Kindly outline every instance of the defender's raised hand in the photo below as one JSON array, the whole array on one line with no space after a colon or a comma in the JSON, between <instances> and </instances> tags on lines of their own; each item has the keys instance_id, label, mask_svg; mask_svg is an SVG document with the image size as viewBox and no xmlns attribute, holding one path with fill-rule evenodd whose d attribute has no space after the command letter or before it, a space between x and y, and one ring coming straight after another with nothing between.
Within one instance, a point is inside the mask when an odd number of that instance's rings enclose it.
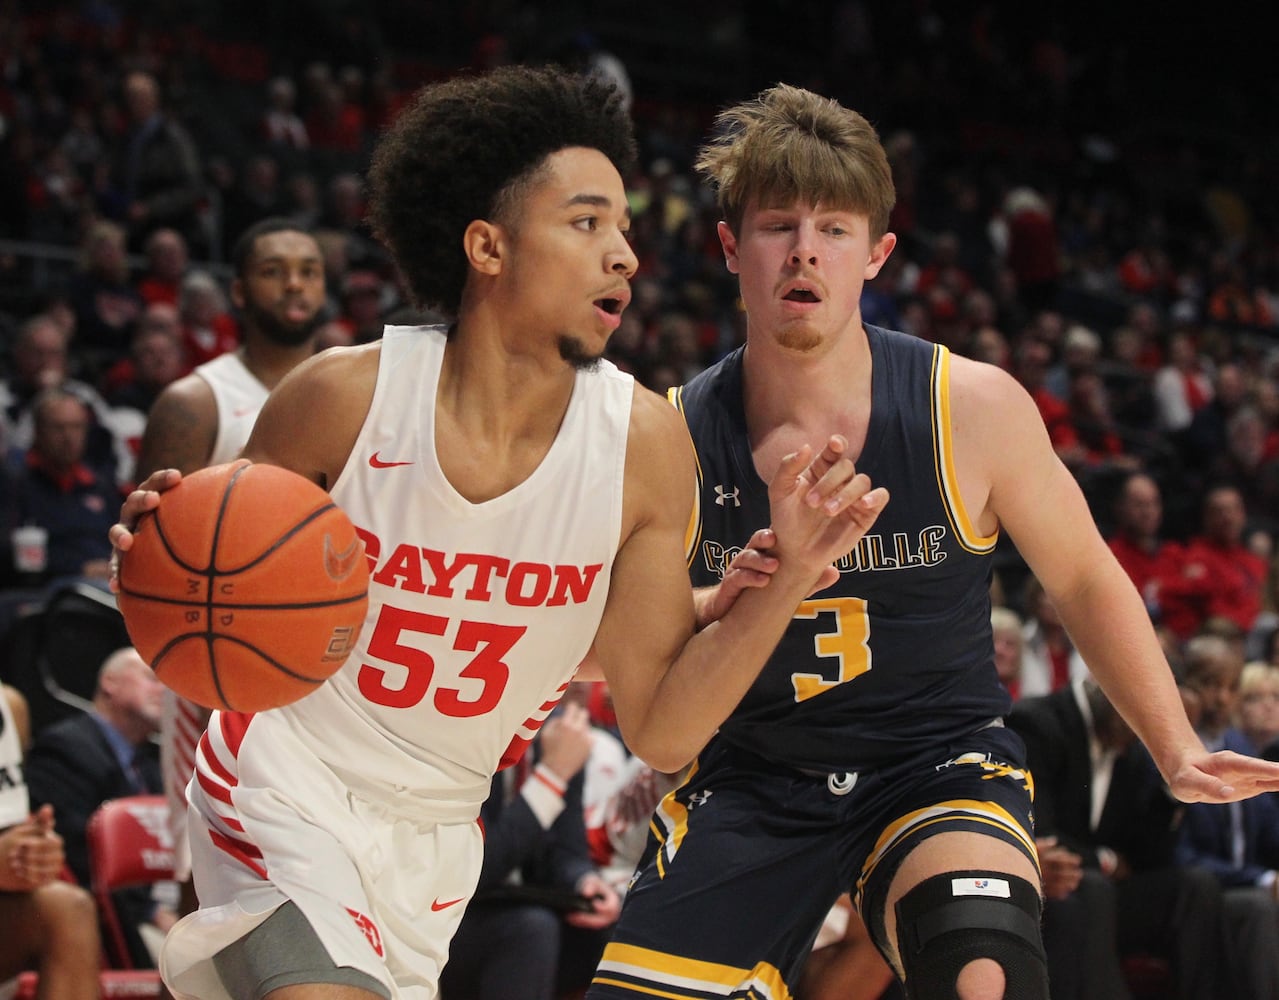
<instances>
[{"instance_id":1,"label":"defender's raised hand","mask_svg":"<svg viewBox=\"0 0 1279 1000\"><path fill-rule=\"evenodd\" d=\"M820 453L814 457L811 446L806 445L784 458L769 487L772 527L778 540L772 552L784 561L789 557L799 559L816 574L848 553L874 523L889 498L887 489L873 487L868 476L856 472L853 462L845 456L847 442L841 435L832 435Z\"/></svg>"}]
</instances>

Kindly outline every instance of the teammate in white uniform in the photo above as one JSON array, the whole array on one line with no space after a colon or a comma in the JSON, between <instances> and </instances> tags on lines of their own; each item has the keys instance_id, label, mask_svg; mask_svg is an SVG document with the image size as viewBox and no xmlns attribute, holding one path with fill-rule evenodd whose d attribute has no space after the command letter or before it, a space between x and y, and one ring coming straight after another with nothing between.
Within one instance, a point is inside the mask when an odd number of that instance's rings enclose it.
<instances>
[{"instance_id":1,"label":"teammate in white uniform","mask_svg":"<svg viewBox=\"0 0 1279 1000\"><path fill-rule=\"evenodd\" d=\"M0 929L0 996L12 995L10 979L25 968L38 970L37 1000L96 1000L98 993L98 965L101 949L95 904L86 890L58 878L65 861L62 840L55 830L52 807L46 805L30 814L27 789L22 772L23 750L30 738L27 702L16 689L0 683Z\"/></svg>"},{"instance_id":2,"label":"teammate in white uniform","mask_svg":"<svg viewBox=\"0 0 1279 1000\"><path fill-rule=\"evenodd\" d=\"M324 268L320 248L312 236L285 219L268 218L250 227L238 239L231 254L236 276L230 294L241 315L242 343L239 349L198 366L192 374L171 384L159 395L148 417L137 466L141 478L160 468L175 468L185 474L237 458L272 387L291 369L314 353L314 339L325 298ZM175 849L175 874L179 882L189 883L189 854L187 838L186 786L193 773L196 745L208 722L209 711L166 690L161 736L162 767ZM187 891L181 910L188 913L194 904L194 896Z\"/></svg>"},{"instance_id":3,"label":"teammate in white uniform","mask_svg":"<svg viewBox=\"0 0 1279 1000\"><path fill-rule=\"evenodd\" d=\"M333 680L292 706L251 716L216 712L201 743L191 803L193 866L201 908L178 924L166 941L161 971L177 996L432 1000L447 948L481 869L482 833L475 821L495 770L521 753L584 659L603 670L627 744L657 767L674 772L691 759L746 690L798 604L872 524L887 497L843 459L840 438L787 456L774 479L772 529L702 609L696 607L685 569L696 472L686 432L672 407L599 359L628 302L636 258L626 238L630 214L621 176L634 161L634 140L617 94L601 83L548 69L510 67L427 87L378 144L370 177L372 217L418 303L458 316L452 328L389 328L381 342L324 352L286 377L269 398L243 455L292 469L330 490L360 529L373 571L368 615L356 649ZM130 497L111 536L120 550L132 543L127 527L179 478L161 471Z\"/></svg>"}]
</instances>

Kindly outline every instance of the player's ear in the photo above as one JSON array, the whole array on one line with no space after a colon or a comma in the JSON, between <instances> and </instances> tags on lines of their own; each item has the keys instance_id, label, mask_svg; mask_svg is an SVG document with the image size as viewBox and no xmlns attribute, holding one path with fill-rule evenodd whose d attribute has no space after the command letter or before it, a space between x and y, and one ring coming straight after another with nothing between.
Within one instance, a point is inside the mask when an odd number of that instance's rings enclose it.
<instances>
[{"instance_id":1,"label":"player's ear","mask_svg":"<svg viewBox=\"0 0 1279 1000\"><path fill-rule=\"evenodd\" d=\"M470 266L480 273L491 276L498 274L501 270L505 246L504 233L499 225L484 219L476 219L469 224L464 233L463 244Z\"/></svg>"},{"instance_id":2,"label":"player's ear","mask_svg":"<svg viewBox=\"0 0 1279 1000\"><path fill-rule=\"evenodd\" d=\"M731 273L735 274L739 273L739 266L736 236L726 221L718 221L717 226L717 231L724 253L727 270Z\"/></svg>"}]
</instances>

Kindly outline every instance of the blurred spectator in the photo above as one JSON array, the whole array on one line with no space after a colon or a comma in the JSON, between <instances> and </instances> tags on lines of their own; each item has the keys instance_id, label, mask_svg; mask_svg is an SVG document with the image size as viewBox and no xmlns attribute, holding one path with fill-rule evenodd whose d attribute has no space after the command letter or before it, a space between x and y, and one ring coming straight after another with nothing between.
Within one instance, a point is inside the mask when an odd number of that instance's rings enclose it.
<instances>
[{"instance_id":1,"label":"blurred spectator","mask_svg":"<svg viewBox=\"0 0 1279 1000\"><path fill-rule=\"evenodd\" d=\"M15 688L0 684L0 925L6 929L0 941L0 994L10 995L9 980L22 970L35 969L40 977L35 1000L97 1000L99 993L99 967L101 948L96 907L88 891L58 877L64 864L64 843L56 828L53 808L43 802L32 812L22 770L23 756L31 737L27 702Z\"/></svg>"},{"instance_id":2,"label":"blurred spectator","mask_svg":"<svg viewBox=\"0 0 1279 1000\"><path fill-rule=\"evenodd\" d=\"M303 152L309 148L309 139L305 125L297 112L297 90L292 80L284 76L276 76L269 81L267 87L267 107L261 118L261 138L270 147L296 152Z\"/></svg>"},{"instance_id":3,"label":"blurred spectator","mask_svg":"<svg viewBox=\"0 0 1279 1000\"><path fill-rule=\"evenodd\" d=\"M163 388L190 370L181 338L178 314L175 307L166 303L155 303L146 310L131 343L129 357L114 367L108 374L111 386L108 401L115 408L127 407L146 415Z\"/></svg>"},{"instance_id":4,"label":"blurred spectator","mask_svg":"<svg viewBox=\"0 0 1279 1000\"><path fill-rule=\"evenodd\" d=\"M366 217L366 204L363 182L357 173L343 172L333 176L327 185L322 222L323 228L341 233L346 239L346 255L348 263L353 266L367 266L377 263L385 256L371 234Z\"/></svg>"},{"instance_id":5,"label":"blurred spectator","mask_svg":"<svg viewBox=\"0 0 1279 1000\"><path fill-rule=\"evenodd\" d=\"M1193 332L1184 328L1173 331L1168 342L1168 361L1155 373L1153 385L1160 429L1176 436L1179 441L1184 438L1196 413L1212 399L1213 389L1211 378L1206 366L1199 353Z\"/></svg>"},{"instance_id":6,"label":"blurred spectator","mask_svg":"<svg viewBox=\"0 0 1279 1000\"><path fill-rule=\"evenodd\" d=\"M1087 493L1097 479L1111 472L1137 469L1141 463L1135 455L1128 453L1125 440L1111 412L1108 394L1100 376L1093 368L1074 370L1070 376L1067 402L1070 422L1079 446L1070 455L1067 463Z\"/></svg>"},{"instance_id":7,"label":"blurred spectator","mask_svg":"<svg viewBox=\"0 0 1279 1000\"><path fill-rule=\"evenodd\" d=\"M127 483L132 475L132 439L139 429L124 411L114 411L92 385L69 376L69 336L64 326L49 313L40 313L20 325L12 349L12 373L0 382L0 440L7 446L9 459L15 450L23 451L31 447L35 438L33 402L45 389L57 387L76 396L89 408L92 418L85 454L85 462L102 474L120 483Z\"/></svg>"},{"instance_id":8,"label":"blurred spectator","mask_svg":"<svg viewBox=\"0 0 1279 1000\"><path fill-rule=\"evenodd\" d=\"M1200 469L1212 462L1226 449L1229 437L1228 426L1233 416L1248 400L1249 386L1241 366L1233 362L1227 362L1218 366L1212 375L1212 397L1194 413L1185 434L1185 453L1187 461L1193 468Z\"/></svg>"},{"instance_id":9,"label":"blurred spectator","mask_svg":"<svg viewBox=\"0 0 1279 1000\"><path fill-rule=\"evenodd\" d=\"M135 70L125 77L123 88L128 125L114 152L113 181L121 201L131 247L140 248L148 234L157 228L168 227L178 230L197 254L208 253L209 243L201 215L205 195L201 155L187 130L163 109L159 84L150 73Z\"/></svg>"},{"instance_id":10,"label":"blurred spectator","mask_svg":"<svg viewBox=\"0 0 1279 1000\"><path fill-rule=\"evenodd\" d=\"M1028 187L1018 187L1008 192L1003 202L1001 223L1004 230L996 243L1015 277L1018 296L1023 305L1031 311L1051 306L1055 302L1060 272L1058 236L1052 206L1042 194Z\"/></svg>"},{"instance_id":11,"label":"blurred spectator","mask_svg":"<svg viewBox=\"0 0 1279 1000\"><path fill-rule=\"evenodd\" d=\"M312 230L319 226L322 216L322 198L319 185L314 174L303 169L289 175L285 185L285 194L284 215L303 230Z\"/></svg>"},{"instance_id":12,"label":"blurred spectator","mask_svg":"<svg viewBox=\"0 0 1279 1000\"><path fill-rule=\"evenodd\" d=\"M1235 728L1244 658L1228 639L1214 635L1196 635L1184 644L1184 683L1198 694L1201 711L1199 723L1196 730L1210 752L1222 748L1231 742L1237 743L1243 738Z\"/></svg>"},{"instance_id":13,"label":"blurred spectator","mask_svg":"<svg viewBox=\"0 0 1279 1000\"><path fill-rule=\"evenodd\" d=\"M1182 548L1178 543L1161 538L1163 515L1161 490L1154 478L1143 472L1133 472L1127 476L1120 487L1113 507L1114 527L1107 540L1111 550L1140 593L1153 620L1161 621L1160 586L1162 580L1179 575L1183 558Z\"/></svg>"},{"instance_id":14,"label":"blurred spectator","mask_svg":"<svg viewBox=\"0 0 1279 1000\"><path fill-rule=\"evenodd\" d=\"M1082 857L1085 879L1080 885L1079 905L1061 910L1046 905L1044 932L1053 997L1090 999L1126 996L1119 959L1122 955L1153 952L1172 967L1177 997L1217 1000L1223 936L1221 891L1210 873L1176 863L1180 805L1172 799L1147 753L1096 683L1084 675L1053 694L1023 699L1014 706L1008 723L1027 743L1027 762L1035 783L1035 824L1037 837L1048 837ZM1076 934L1081 919L1093 932L1088 953L1070 953L1056 946L1057 933Z\"/></svg>"},{"instance_id":15,"label":"blurred spectator","mask_svg":"<svg viewBox=\"0 0 1279 1000\"><path fill-rule=\"evenodd\" d=\"M916 282L916 293L927 296L934 288L941 288L948 292L955 301L963 300L975 287L974 277L960 262L961 247L958 235L950 231L944 231L937 234L932 241L930 257L927 263L921 267Z\"/></svg>"},{"instance_id":16,"label":"blurred spectator","mask_svg":"<svg viewBox=\"0 0 1279 1000\"><path fill-rule=\"evenodd\" d=\"M1179 573L1163 579L1159 588L1163 620L1183 641L1194 635L1208 618L1219 616L1231 620L1246 634L1252 630L1261 611L1263 594L1269 570L1268 563L1245 545L1246 514L1243 499L1237 488L1228 485L1212 487L1205 496L1202 505L1201 532L1188 540Z\"/></svg>"},{"instance_id":17,"label":"blurred spectator","mask_svg":"<svg viewBox=\"0 0 1279 1000\"><path fill-rule=\"evenodd\" d=\"M978 327L973 334L970 347L970 354L974 359L1011 371L1012 354L1007 339L999 329L993 326L984 325Z\"/></svg>"},{"instance_id":18,"label":"blurred spectator","mask_svg":"<svg viewBox=\"0 0 1279 1000\"><path fill-rule=\"evenodd\" d=\"M305 117L305 126L312 148L323 153L335 153L353 157L363 149L365 121L363 109L349 98L340 82L330 81L318 87Z\"/></svg>"},{"instance_id":19,"label":"blurred spectator","mask_svg":"<svg viewBox=\"0 0 1279 1000\"><path fill-rule=\"evenodd\" d=\"M1252 404L1244 404L1233 410L1226 424L1224 446L1200 466L1206 479L1216 483L1228 483L1237 489L1243 501L1250 523L1274 531L1279 530L1279 456L1267 456L1266 425L1260 411Z\"/></svg>"},{"instance_id":20,"label":"blurred spectator","mask_svg":"<svg viewBox=\"0 0 1279 1000\"><path fill-rule=\"evenodd\" d=\"M76 346L98 366L120 356L126 351L136 321L142 310L143 300L130 278L124 230L111 221L101 220L89 227L82 241L79 265L69 284L69 299L76 318Z\"/></svg>"},{"instance_id":21,"label":"blurred spectator","mask_svg":"<svg viewBox=\"0 0 1279 1000\"><path fill-rule=\"evenodd\" d=\"M186 241L178 231L170 228L160 228L151 233L144 246L146 264L136 283L138 292L145 304L164 303L176 307L179 298L181 281L187 270L190 262L189 251Z\"/></svg>"},{"instance_id":22,"label":"blurred spectator","mask_svg":"<svg viewBox=\"0 0 1279 1000\"><path fill-rule=\"evenodd\" d=\"M273 154L261 153L249 157L241 169L238 180L224 195L222 213L224 231L229 234L238 234L262 219L279 215L283 211L284 197L280 181L280 164Z\"/></svg>"},{"instance_id":23,"label":"blurred spectator","mask_svg":"<svg viewBox=\"0 0 1279 1000\"><path fill-rule=\"evenodd\" d=\"M90 870L86 831L91 814L106 800L137 794L158 794L161 790L158 749L152 739L158 732L163 685L132 646L112 652L99 667L91 711L62 718L36 734L25 767L32 803L45 802L52 804L65 840L68 865L81 885L89 886ZM156 903L151 887L121 890L115 898L126 915L126 932L134 962L142 969L155 965L137 929L145 921L166 931L173 921L172 908Z\"/></svg>"},{"instance_id":24,"label":"blurred spectator","mask_svg":"<svg viewBox=\"0 0 1279 1000\"><path fill-rule=\"evenodd\" d=\"M441 976L441 994L453 1000L506 1000L516 983L520 998L551 1000L569 990L586 987L620 909L620 898L592 863L587 846L582 798L583 770L592 747L591 725L586 708L570 701L545 723L529 752L536 758L497 772L491 794L480 813L485 832L485 855L477 890L450 945L449 960Z\"/></svg>"},{"instance_id":25,"label":"blurred spectator","mask_svg":"<svg viewBox=\"0 0 1279 1000\"><path fill-rule=\"evenodd\" d=\"M1034 336L1025 336L1019 342L1014 352L1014 375L1031 396L1038 408L1055 451L1068 466L1078 466L1082 452L1077 434L1071 422L1068 405L1049 391L1045 382L1052 360L1052 348L1043 340Z\"/></svg>"},{"instance_id":26,"label":"blurred spectator","mask_svg":"<svg viewBox=\"0 0 1279 1000\"><path fill-rule=\"evenodd\" d=\"M352 343L368 343L382 338L384 321L387 311L385 298L386 286L376 272L362 268L349 271L341 284L341 310L335 321L348 332Z\"/></svg>"},{"instance_id":27,"label":"blurred spectator","mask_svg":"<svg viewBox=\"0 0 1279 1000\"><path fill-rule=\"evenodd\" d=\"M229 311L229 303L223 288L209 272L197 268L188 272L182 281L179 304L183 346L188 364L195 366L236 349L240 340L238 326Z\"/></svg>"},{"instance_id":28,"label":"blurred spectator","mask_svg":"<svg viewBox=\"0 0 1279 1000\"><path fill-rule=\"evenodd\" d=\"M1023 623L1019 615L1010 608L995 605L990 612L994 645L994 662L998 676L1015 702L1021 695L1021 681L1024 641L1022 630Z\"/></svg>"},{"instance_id":29,"label":"blurred spectator","mask_svg":"<svg viewBox=\"0 0 1279 1000\"><path fill-rule=\"evenodd\" d=\"M1077 373L1096 371L1102 352L1101 338L1091 328L1078 324L1073 324L1064 331L1061 343L1061 353L1057 363L1050 367L1044 378L1044 387L1063 401L1069 401L1072 379Z\"/></svg>"},{"instance_id":30,"label":"blurred spectator","mask_svg":"<svg viewBox=\"0 0 1279 1000\"><path fill-rule=\"evenodd\" d=\"M1120 326L1111 333L1108 356L1101 357L1097 369L1103 380L1111 402L1111 409L1117 422L1126 428L1150 431L1156 426L1155 404L1151 384L1151 373L1144 368L1141 361L1143 342L1142 334L1133 326Z\"/></svg>"},{"instance_id":31,"label":"blurred spectator","mask_svg":"<svg viewBox=\"0 0 1279 1000\"><path fill-rule=\"evenodd\" d=\"M1244 665L1240 678L1238 719L1239 729L1255 751L1271 760L1279 750L1279 666L1259 661L1254 661Z\"/></svg>"},{"instance_id":32,"label":"blurred spectator","mask_svg":"<svg viewBox=\"0 0 1279 1000\"><path fill-rule=\"evenodd\" d=\"M1214 873L1224 889L1228 952L1227 972L1236 997L1279 997L1279 800L1275 795L1260 795L1251 800L1231 803L1192 803L1187 806L1180 851L1182 864L1198 866ZM1213 636L1199 636L1187 643L1187 683L1199 691L1204 707L1199 729L1206 746L1254 755L1261 749L1244 730L1232 724L1237 715L1252 732L1263 739L1279 722L1279 675L1259 664L1250 676L1247 694L1243 686L1244 669L1238 653L1225 641Z\"/></svg>"},{"instance_id":33,"label":"blurred spectator","mask_svg":"<svg viewBox=\"0 0 1279 1000\"><path fill-rule=\"evenodd\" d=\"M1024 611L1022 667L1019 692L1022 699L1046 694L1067 687L1072 680L1086 675L1087 669L1069 637L1051 600L1036 577L1030 574L1025 581L1023 604Z\"/></svg>"},{"instance_id":34,"label":"blurred spectator","mask_svg":"<svg viewBox=\"0 0 1279 1000\"><path fill-rule=\"evenodd\" d=\"M122 495L116 484L85 464L85 450L91 419L88 407L73 393L57 387L43 391L32 404L35 432L34 442L24 455L13 484L15 524L8 526L31 525L45 529L45 566L38 576L43 579L88 578L105 586L109 573L110 544L105 533L118 517Z\"/></svg>"}]
</instances>

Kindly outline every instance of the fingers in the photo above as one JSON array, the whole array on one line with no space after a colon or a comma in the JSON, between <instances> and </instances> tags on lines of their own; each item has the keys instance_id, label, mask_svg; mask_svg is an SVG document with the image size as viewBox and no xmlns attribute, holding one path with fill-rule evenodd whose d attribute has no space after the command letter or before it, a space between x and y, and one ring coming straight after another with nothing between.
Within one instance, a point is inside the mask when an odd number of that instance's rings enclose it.
<instances>
[{"instance_id":1,"label":"fingers","mask_svg":"<svg viewBox=\"0 0 1279 1000\"><path fill-rule=\"evenodd\" d=\"M32 821L37 828L43 832L51 832L54 827L54 811L52 805L47 803L40 806L32 815Z\"/></svg>"},{"instance_id":2,"label":"fingers","mask_svg":"<svg viewBox=\"0 0 1279 1000\"><path fill-rule=\"evenodd\" d=\"M840 462L847 451L848 445L847 439L841 435L832 434L821 451L810 463L804 475L811 485L817 483L830 473Z\"/></svg>"},{"instance_id":3,"label":"fingers","mask_svg":"<svg viewBox=\"0 0 1279 1000\"><path fill-rule=\"evenodd\" d=\"M776 571L779 561L769 550L776 544L776 536L770 527L758 530L753 534L746 547L736 554L730 563L725 574L726 579L731 573L735 578L731 584L741 587L761 587L766 585L772 573Z\"/></svg>"}]
</instances>

